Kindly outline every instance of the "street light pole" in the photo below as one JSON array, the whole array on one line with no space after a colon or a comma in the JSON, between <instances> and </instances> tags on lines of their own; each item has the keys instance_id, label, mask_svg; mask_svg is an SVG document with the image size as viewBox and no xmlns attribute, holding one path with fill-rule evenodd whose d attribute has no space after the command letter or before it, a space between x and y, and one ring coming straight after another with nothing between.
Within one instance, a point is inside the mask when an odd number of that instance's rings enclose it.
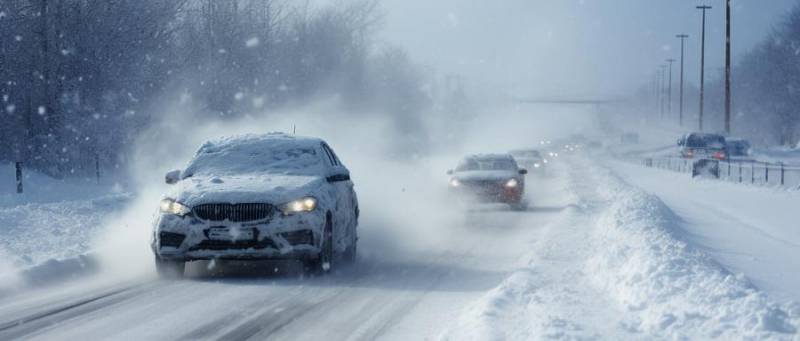
<instances>
[{"instance_id":1,"label":"street light pole","mask_svg":"<svg viewBox=\"0 0 800 341\"><path fill-rule=\"evenodd\" d=\"M665 60L669 63L669 69L668 86L668 90L667 111L667 115L671 117L672 111L671 112L672 94L672 66L675 59L670 58L670 59Z\"/></svg>"},{"instance_id":2,"label":"street light pole","mask_svg":"<svg viewBox=\"0 0 800 341\"><path fill-rule=\"evenodd\" d=\"M662 119L664 118L666 97L665 98L666 86L665 84L666 80L666 70L667 66L665 65L660 65L660 73L661 77L660 82L660 94L661 98L660 103L660 116Z\"/></svg>"},{"instance_id":3,"label":"street light pole","mask_svg":"<svg viewBox=\"0 0 800 341\"><path fill-rule=\"evenodd\" d=\"M731 24L731 13L730 0L726 0L726 46L725 85L725 131L729 136L731 132Z\"/></svg>"},{"instance_id":4,"label":"street light pole","mask_svg":"<svg viewBox=\"0 0 800 341\"><path fill-rule=\"evenodd\" d=\"M679 125L682 126L683 124L683 109L684 87L684 42L687 37L688 39L688 34L678 34L676 37L681 39L681 50L680 69L680 73L679 108Z\"/></svg>"},{"instance_id":5,"label":"street light pole","mask_svg":"<svg viewBox=\"0 0 800 341\"><path fill-rule=\"evenodd\" d=\"M703 132L703 121L704 99L704 70L705 48L705 33L706 11L707 9L711 9L713 7L704 5L702 6L696 6L696 8L702 10L702 18L701 41L701 60L700 83L700 89L699 112L699 130Z\"/></svg>"}]
</instances>

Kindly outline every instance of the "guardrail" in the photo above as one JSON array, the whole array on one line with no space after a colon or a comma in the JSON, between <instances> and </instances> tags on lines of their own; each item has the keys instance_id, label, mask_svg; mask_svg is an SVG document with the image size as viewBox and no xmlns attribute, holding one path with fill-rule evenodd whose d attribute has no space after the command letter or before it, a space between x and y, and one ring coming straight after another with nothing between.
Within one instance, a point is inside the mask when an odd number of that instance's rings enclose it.
<instances>
[{"instance_id":1,"label":"guardrail","mask_svg":"<svg viewBox=\"0 0 800 341\"><path fill-rule=\"evenodd\" d=\"M800 189L800 166L794 165L787 165L783 163L774 163L751 160L723 160L719 161L711 159L707 159L712 162L718 162L718 179L730 182L767 186L784 187L796 189ZM694 174L695 163L700 159L688 159L676 157L663 157L661 158L646 158L641 160L642 164L647 167L656 168L679 172L683 173Z\"/></svg>"}]
</instances>

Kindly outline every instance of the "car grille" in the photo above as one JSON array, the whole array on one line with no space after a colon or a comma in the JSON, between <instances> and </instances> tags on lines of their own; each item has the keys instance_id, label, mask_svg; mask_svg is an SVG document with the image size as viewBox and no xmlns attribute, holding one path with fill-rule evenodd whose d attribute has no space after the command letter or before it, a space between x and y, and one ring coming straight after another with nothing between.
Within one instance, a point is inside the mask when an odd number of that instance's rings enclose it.
<instances>
[{"instance_id":1,"label":"car grille","mask_svg":"<svg viewBox=\"0 0 800 341\"><path fill-rule=\"evenodd\" d=\"M488 188L500 186L503 186L507 180L472 180L470 181L465 181L462 183L466 186L480 188Z\"/></svg>"},{"instance_id":2,"label":"car grille","mask_svg":"<svg viewBox=\"0 0 800 341\"><path fill-rule=\"evenodd\" d=\"M195 206L191 209L197 217L204 220L215 221L222 221L241 222L262 220L269 217L273 209L272 205L264 203L243 203L237 204L216 203L212 204L204 204Z\"/></svg>"},{"instance_id":3,"label":"car grille","mask_svg":"<svg viewBox=\"0 0 800 341\"><path fill-rule=\"evenodd\" d=\"M241 241L210 240L204 240L189 249L189 251L204 250L211 250L215 251L228 250L261 249L270 248L278 249L277 245L269 238L266 238L260 241L253 240Z\"/></svg>"}]
</instances>

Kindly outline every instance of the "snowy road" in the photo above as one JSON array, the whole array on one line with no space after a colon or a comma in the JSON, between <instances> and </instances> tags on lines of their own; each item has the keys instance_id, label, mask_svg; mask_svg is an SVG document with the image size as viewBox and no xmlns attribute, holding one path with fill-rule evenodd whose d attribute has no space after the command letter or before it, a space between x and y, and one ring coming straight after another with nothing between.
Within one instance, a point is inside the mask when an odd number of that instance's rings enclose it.
<instances>
[{"instance_id":1,"label":"snowy road","mask_svg":"<svg viewBox=\"0 0 800 341\"><path fill-rule=\"evenodd\" d=\"M163 281L145 278L132 282L87 279L52 288L38 288L0 299L0 339L143 339L176 340L217 339L367 340L478 339L604 339L715 338L796 339L800 316L800 306L777 302L758 288L758 272L754 272L757 286L752 286L747 278L730 272L725 256L682 229L683 205L674 205L666 195L664 201L633 186L643 175L637 168L614 170L585 157L573 156L558 163L547 178L527 182L533 206L526 212L516 212L492 205L459 213L451 226L440 226L446 232L444 239L417 249L385 249L368 225L362 226L364 252L356 266L341 268L333 275L302 279L298 264L259 263L256 268L233 264L208 270L208 264L194 263L184 281Z\"/></svg>"},{"instance_id":2,"label":"snowy road","mask_svg":"<svg viewBox=\"0 0 800 341\"><path fill-rule=\"evenodd\" d=\"M520 264L520 258L546 226L562 213L563 206L557 181L531 182L533 205L527 212L514 212L502 207L491 206L464 213L463 226L452 227L451 232L458 233L458 242L414 254L383 256L374 251L366 254L355 267L342 268L331 276L301 279L297 264L281 264L277 273L271 273L276 264L262 262L260 274L248 275L242 265L225 266L223 272L205 271L202 262L189 269L190 279L174 282L153 280L135 283L113 283L81 282L57 289L43 289L0 300L0 339L178 339L263 339L268 336L275 339L434 339L460 312L467 303L475 300L497 285Z\"/></svg>"}]
</instances>

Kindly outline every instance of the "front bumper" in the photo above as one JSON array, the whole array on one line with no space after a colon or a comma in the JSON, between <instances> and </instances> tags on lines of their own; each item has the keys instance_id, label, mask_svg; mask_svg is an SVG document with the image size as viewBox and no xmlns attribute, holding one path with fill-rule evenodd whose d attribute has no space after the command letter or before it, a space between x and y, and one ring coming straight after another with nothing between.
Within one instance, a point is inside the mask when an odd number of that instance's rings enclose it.
<instances>
[{"instance_id":1,"label":"front bumper","mask_svg":"<svg viewBox=\"0 0 800 341\"><path fill-rule=\"evenodd\" d=\"M325 219L323 214L318 211L285 216L278 212L263 220L243 223L205 221L192 216L181 217L167 214L160 215L154 224L154 230L151 239L151 248L160 259L184 261L216 259L309 259L316 258L319 253ZM222 236L210 231L224 230L230 236Z\"/></svg>"},{"instance_id":2,"label":"front bumper","mask_svg":"<svg viewBox=\"0 0 800 341\"><path fill-rule=\"evenodd\" d=\"M491 203L506 203L511 204L520 202L522 198L523 189L521 186L510 188L501 185L493 186L476 186L462 185L461 187L455 188L451 187L450 192L454 195L480 202Z\"/></svg>"}]
</instances>

